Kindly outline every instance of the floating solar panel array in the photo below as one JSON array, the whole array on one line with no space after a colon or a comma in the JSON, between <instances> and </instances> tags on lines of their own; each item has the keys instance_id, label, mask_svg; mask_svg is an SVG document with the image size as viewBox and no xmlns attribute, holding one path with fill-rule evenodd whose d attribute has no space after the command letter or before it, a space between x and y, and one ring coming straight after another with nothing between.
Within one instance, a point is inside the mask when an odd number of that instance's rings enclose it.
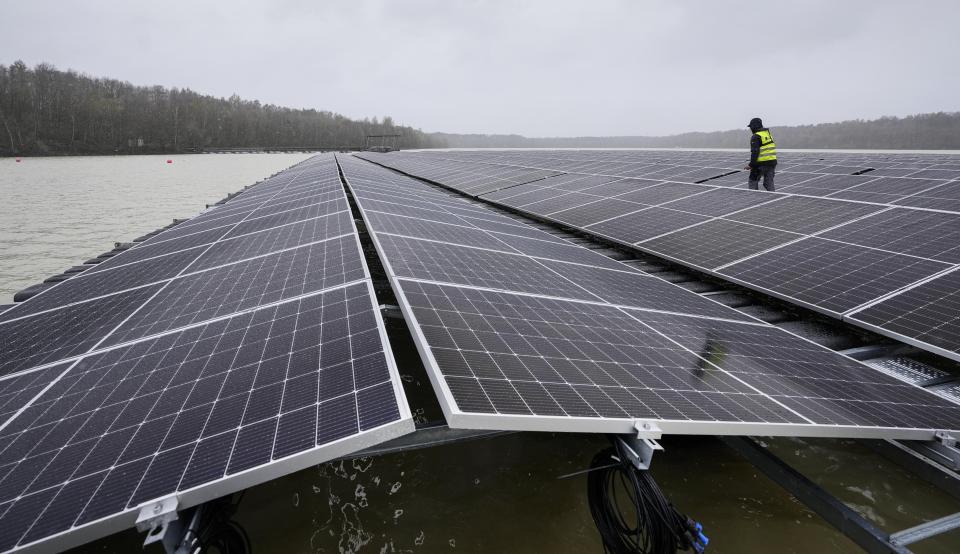
<instances>
[{"instance_id":1,"label":"floating solar panel array","mask_svg":"<svg viewBox=\"0 0 960 554\"><path fill-rule=\"evenodd\" d=\"M0 315L0 550L59 550L132 525L141 507L175 495L182 509L378 443L413 429L334 157L318 156L243 191L237 196L7 310Z\"/></svg>"},{"instance_id":2,"label":"floating solar panel array","mask_svg":"<svg viewBox=\"0 0 960 554\"><path fill-rule=\"evenodd\" d=\"M960 406L783 330L565 240L456 194L348 156L340 158L345 180L355 198L451 426L519 430L609 432L632 432L645 423L666 433L928 438L934 429L960 427Z\"/></svg>"},{"instance_id":3,"label":"floating solar panel array","mask_svg":"<svg viewBox=\"0 0 960 554\"><path fill-rule=\"evenodd\" d=\"M621 151L470 151L375 154L363 154L370 160L493 202L687 265L873 330L960 361L960 313L952 286L960 260L960 201L960 161L954 155L784 153L777 174L777 194L731 188L744 183L745 173L731 168L743 166L743 154L725 152ZM558 172L532 182L481 192L459 186L462 173L471 173L482 165L492 186L499 171L514 173L522 169Z\"/></svg>"}]
</instances>

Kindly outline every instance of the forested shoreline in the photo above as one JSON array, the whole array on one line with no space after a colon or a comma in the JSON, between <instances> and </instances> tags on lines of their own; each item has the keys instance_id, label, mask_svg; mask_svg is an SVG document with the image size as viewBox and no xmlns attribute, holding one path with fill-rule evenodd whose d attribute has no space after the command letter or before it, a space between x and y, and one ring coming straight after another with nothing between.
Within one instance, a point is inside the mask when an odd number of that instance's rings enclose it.
<instances>
[{"instance_id":1,"label":"forested shoreline","mask_svg":"<svg viewBox=\"0 0 960 554\"><path fill-rule=\"evenodd\" d=\"M915 149L919 150L960 149L960 112L940 112L902 117L884 117L873 120L857 120L801 126L777 126L773 121L768 121L780 148L817 149ZM710 132L697 132L666 136L564 137L546 138L532 138L516 135L455 134L439 133L434 134L451 148L481 148L485 147L510 148L746 148L748 130L744 129Z\"/></svg>"},{"instance_id":2,"label":"forested shoreline","mask_svg":"<svg viewBox=\"0 0 960 554\"><path fill-rule=\"evenodd\" d=\"M355 120L329 111L287 108L238 97L220 98L186 89L138 86L117 79L97 78L41 63L30 69L20 60L8 66L0 65L0 156L179 153L232 148L349 148L363 146L366 135L400 133L399 148L557 148L561 147L600 148L746 148L746 129L659 136L565 137L528 137L517 135L427 133L413 127L396 125L390 117ZM779 126L769 121L780 148L865 149L960 149L960 112L940 112L917 115L797 126Z\"/></svg>"},{"instance_id":3,"label":"forested shoreline","mask_svg":"<svg viewBox=\"0 0 960 554\"><path fill-rule=\"evenodd\" d=\"M30 68L18 60L9 66L0 65L0 155L137 154L191 152L212 148L356 147L364 145L364 137L369 134L401 133L400 148L421 148L445 145L435 138L414 128L397 125L388 117L357 121L335 113L310 109L293 109L242 99L235 95L228 98L219 98L185 89L137 86L115 79L97 78L71 71L61 71L46 63Z\"/></svg>"}]
</instances>

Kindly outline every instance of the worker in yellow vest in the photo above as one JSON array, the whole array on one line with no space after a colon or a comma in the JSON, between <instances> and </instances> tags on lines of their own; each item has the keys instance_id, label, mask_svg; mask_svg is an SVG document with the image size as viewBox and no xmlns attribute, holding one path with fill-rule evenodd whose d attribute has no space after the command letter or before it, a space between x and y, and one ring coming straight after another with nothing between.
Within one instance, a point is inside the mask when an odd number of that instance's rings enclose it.
<instances>
[{"instance_id":1,"label":"worker in yellow vest","mask_svg":"<svg viewBox=\"0 0 960 554\"><path fill-rule=\"evenodd\" d=\"M758 190L759 180L763 177L763 186L768 191L774 191L774 175L777 162L776 145L770 132L763 124L761 118L753 118L748 126L752 133L750 144L751 155L750 163L744 168L750 170L748 183L749 189Z\"/></svg>"}]
</instances>

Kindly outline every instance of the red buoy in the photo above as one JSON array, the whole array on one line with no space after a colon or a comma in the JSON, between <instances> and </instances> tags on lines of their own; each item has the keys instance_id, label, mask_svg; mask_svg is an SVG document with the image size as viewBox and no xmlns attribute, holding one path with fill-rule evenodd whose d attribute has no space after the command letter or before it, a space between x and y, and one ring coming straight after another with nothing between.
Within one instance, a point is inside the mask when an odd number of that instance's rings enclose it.
<instances>
[{"instance_id":1,"label":"red buoy","mask_svg":"<svg viewBox=\"0 0 960 554\"><path fill-rule=\"evenodd\" d=\"M172 164L173 162L173 160L171 159L169 159L165 162L168 164Z\"/></svg>"}]
</instances>

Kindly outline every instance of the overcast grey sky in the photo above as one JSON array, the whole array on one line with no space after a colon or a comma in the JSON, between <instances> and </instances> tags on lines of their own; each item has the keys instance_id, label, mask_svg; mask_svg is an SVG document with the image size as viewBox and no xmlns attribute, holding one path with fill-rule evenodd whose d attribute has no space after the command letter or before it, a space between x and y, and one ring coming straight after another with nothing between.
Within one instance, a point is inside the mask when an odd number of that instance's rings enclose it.
<instances>
[{"instance_id":1,"label":"overcast grey sky","mask_svg":"<svg viewBox=\"0 0 960 554\"><path fill-rule=\"evenodd\" d=\"M703 1L552 0L517 2L434 0L248 1L188 2L0 0L0 64L20 59L31 65L42 62L139 84L177 86L220 96L236 93L245 98L294 107L315 107L354 117L391 115L399 122L431 131L523 134L533 136L660 134L743 127L751 116L760 115L772 126L960 109L960 2L953 0L919 2L807 0L801 2Z\"/></svg>"}]
</instances>

